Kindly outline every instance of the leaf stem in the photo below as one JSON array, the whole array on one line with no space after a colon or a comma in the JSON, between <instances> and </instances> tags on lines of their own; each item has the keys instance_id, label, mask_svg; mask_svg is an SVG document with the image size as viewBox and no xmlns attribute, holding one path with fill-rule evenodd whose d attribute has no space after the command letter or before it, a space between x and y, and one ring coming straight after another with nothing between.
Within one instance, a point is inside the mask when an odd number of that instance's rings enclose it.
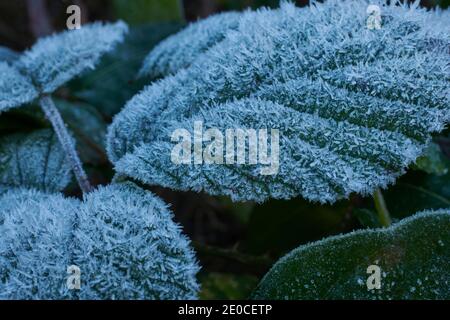
<instances>
[{"instance_id":1,"label":"leaf stem","mask_svg":"<svg viewBox=\"0 0 450 320\"><path fill-rule=\"evenodd\" d=\"M378 214L378 217L380 222L383 227L388 227L391 225L392 221L382 193L380 189L378 187L374 192L373 196L376 210Z\"/></svg>"},{"instance_id":2,"label":"leaf stem","mask_svg":"<svg viewBox=\"0 0 450 320\"><path fill-rule=\"evenodd\" d=\"M51 123L56 133L60 143L72 168L74 174L83 193L85 194L89 193L92 189L87 176L83 168L75 147L74 141L70 136L68 132L65 124L61 116L52 99L49 95L45 95L40 99L40 103L41 107L45 114L47 118Z\"/></svg>"}]
</instances>

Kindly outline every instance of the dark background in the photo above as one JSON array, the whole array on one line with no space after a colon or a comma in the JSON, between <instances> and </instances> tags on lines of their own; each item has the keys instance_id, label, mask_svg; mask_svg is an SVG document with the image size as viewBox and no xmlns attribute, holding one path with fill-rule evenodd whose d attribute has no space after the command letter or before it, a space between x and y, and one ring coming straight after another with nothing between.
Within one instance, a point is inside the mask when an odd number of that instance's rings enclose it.
<instances>
[{"instance_id":1,"label":"dark background","mask_svg":"<svg viewBox=\"0 0 450 320\"><path fill-rule=\"evenodd\" d=\"M124 19L131 27L127 39L116 51L106 56L96 70L76 79L54 94L58 107L70 129L75 133L78 150L92 182L96 185L110 183L114 173L105 153L103 141L107 125L128 100L150 81L136 80L135 76L145 56L158 42L181 29L189 22L222 11L268 6L277 7L279 0L109 0L0 0L0 45L19 51L25 50L35 42L37 37L65 29L67 5L76 4L82 8L82 23L100 20L111 20ZM262 276L279 257L299 245L320 239L327 236L366 227L373 227L373 203L371 199L354 196L333 206L313 204L299 198L288 201L270 201L262 205L251 203L233 203L226 197L212 197L202 194L186 193L158 188L150 188L169 204L174 212L176 221L180 223L196 249L202 268L199 278L202 284L201 297L207 299L230 299L247 297ZM411 170L384 194L393 219L400 219L421 210L439 208L450 204L450 174L437 175ZM11 111L0 115L0 137L19 132L25 132L50 126L38 109L32 106ZM450 141L448 130L435 140L440 146L445 165L449 169ZM93 133L76 114L79 110L90 116L96 126ZM438 5L447 8L450 0L425 0L422 5L432 7ZM81 195L76 185L72 184L66 191L66 195L75 196ZM297 0L297 6L307 5L308 0Z\"/></svg>"}]
</instances>

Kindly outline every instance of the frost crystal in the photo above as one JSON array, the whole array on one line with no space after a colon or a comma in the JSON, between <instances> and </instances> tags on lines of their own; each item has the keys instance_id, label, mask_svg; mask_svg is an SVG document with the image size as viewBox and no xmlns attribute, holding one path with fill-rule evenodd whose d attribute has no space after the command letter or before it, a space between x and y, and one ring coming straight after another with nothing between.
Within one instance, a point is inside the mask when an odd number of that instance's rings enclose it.
<instances>
[{"instance_id":1,"label":"frost crystal","mask_svg":"<svg viewBox=\"0 0 450 320\"><path fill-rule=\"evenodd\" d=\"M236 200L252 200L263 201L269 198L290 198L300 195L310 200L331 202L346 197L352 192L367 194L377 187L384 187L395 180L423 151L430 139L431 133L441 131L450 118L448 84L450 80L448 47L450 40L449 29L436 27L444 25L449 13L440 11L427 11L416 6L380 4L384 18L381 29L366 29L368 1L358 0L341 1L331 0L323 4L314 2L309 8L299 8L284 2L280 9L244 13L240 15L239 25L226 33L224 39L202 53L189 67L152 84L131 100L109 128L108 153L118 172L150 184L156 184L177 189L230 195ZM170 162L170 130L181 128L189 129L194 120L204 121L206 127L231 128L237 127L279 129L281 137L280 148L280 173L274 177L256 176L257 167L247 166L205 165L199 166L175 165ZM184 32L184 43L197 43L188 32ZM168 58L162 58L159 73L167 69ZM157 69L159 53L153 51L153 69ZM176 50L168 45L161 45L160 50Z\"/></svg>"},{"instance_id":2,"label":"frost crystal","mask_svg":"<svg viewBox=\"0 0 450 320\"><path fill-rule=\"evenodd\" d=\"M82 203L77 200L30 190L20 189L11 190L0 198L0 233L2 237L0 243L0 298L7 299L195 299L199 288L195 278L198 268L194 254L187 239L181 234L179 226L172 221L172 215L165 204L151 193L142 190L131 184L122 184L103 187L87 195ZM81 290L69 290L67 286L67 267L75 265L81 269Z\"/></svg>"}]
</instances>

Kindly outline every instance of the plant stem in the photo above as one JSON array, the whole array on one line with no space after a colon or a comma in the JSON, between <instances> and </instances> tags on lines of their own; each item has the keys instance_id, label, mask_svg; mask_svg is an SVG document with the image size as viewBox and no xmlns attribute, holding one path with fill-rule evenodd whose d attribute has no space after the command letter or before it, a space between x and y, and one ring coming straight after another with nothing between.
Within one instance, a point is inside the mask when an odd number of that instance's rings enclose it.
<instances>
[{"instance_id":1,"label":"plant stem","mask_svg":"<svg viewBox=\"0 0 450 320\"><path fill-rule=\"evenodd\" d=\"M387 207L383 196L381 191L378 187L374 192L373 196L375 204L376 212L377 210L379 220L381 224L383 227L387 227L391 225L392 221Z\"/></svg>"},{"instance_id":2,"label":"plant stem","mask_svg":"<svg viewBox=\"0 0 450 320\"><path fill-rule=\"evenodd\" d=\"M40 103L41 107L45 114L47 118L51 123L56 133L60 143L72 168L74 174L83 193L85 194L89 193L92 189L75 148L75 145L73 140L70 136L64 123L62 118L53 101L51 97L46 95L40 99Z\"/></svg>"}]
</instances>

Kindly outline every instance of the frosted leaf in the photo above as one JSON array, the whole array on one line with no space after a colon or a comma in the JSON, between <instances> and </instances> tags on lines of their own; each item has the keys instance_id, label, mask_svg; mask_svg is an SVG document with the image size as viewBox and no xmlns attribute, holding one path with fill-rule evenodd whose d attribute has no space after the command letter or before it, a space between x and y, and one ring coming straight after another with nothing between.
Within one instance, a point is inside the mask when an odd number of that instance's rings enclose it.
<instances>
[{"instance_id":1,"label":"frosted leaf","mask_svg":"<svg viewBox=\"0 0 450 320\"><path fill-rule=\"evenodd\" d=\"M76 213L78 204L76 200L66 199L61 195L55 194L51 195L38 191L23 189L9 189L11 190L0 198L0 231L1 235L0 244L0 299L67 299L72 297L73 292L69 291L66 284L67 278L67 267L72 265L70 249L73 244L72 235L72 228L75 222L74 218Z\"/></svg>"},{"instance_id":2,"label":"frosted leaf","mask_svg":"<svg viewBox=\"0 0 450 320\"><path fill-rule=\"evenodd\" d=\"M450 258L450 237L448 231L450 227L450 210L430 211L420 213L399 222L386 229L362 230L343 235L330 237L323 240L299 247L280 259L265 276L253 294L255 299L363 299L431 299L448 299L450 295L449 287L443 284L450 276L449 262ZM380 269L380 289L368 289L366 284L370 274L366 270L371 265L377 265ZM313 278L314 284L306 288L304 283L309 283ZM322 276L315 276L319 269ZM439 240L445 245L440 247Z\"/></svg>"},{"instance_id":3,"label":"frosted leaf","mask_svg":"<svg viewBox=\"0 0 450 320\"><path fill-rule=\"evenodd\" d=\"M382 11L386 18L380 30L367 30L366 25L366 9L369 2L361 0L345 1L330 0L323 4L315 3L307 8L299 8L284 2L280 10L263 10L241 14L238 29L227 32L225 39L208 50L189 67L152 84L131 99L109 128L107 148L109 156L119 173L126 174L149 184L158 184L177 189L231 195L236 200L265 200L269 198L291 198L299 195L311 200L332 202L355 192L366 194L395 181L428 145L432 133L442 131L450 118L448 52L449 30L432 27L447 14L407 6L383 5ZM255 174L257 167L232 167L220 165L187 166L170 164L170 151L175 144L168 141L169 129L190 129L195 119L203 121L206 129L216 126L222 129L249 128L278 128L280 132L280 169L277 177L264 177Z\"/></svg>"},{"instance_id":4,"label":"frosted leaf","mask_svg":"<svg viewBox=\"0 0 450 320\"><path fill-rule=\"evenodd\" d=\"M237 29L238 25L240 14L235 12L228 12L226 13L218 14L190 25L185 29L177 34L169 37L154 48L146 58L140 71L140 75L151 75L152 77L165 76L176 72L191 65L197 58L211 47L223 40L229 30Z\"/></svg>"},{"instance_id":5,"label":"frosted leaf","mask_svg":"<svg viewBox=\"0 0 450 320\"><path fill-rule=\"evenodd\" d=\"M37 98L38 94L30 80L13 67L4 62L0 62L0 113L29 102Z\"/></svg>"},{"instance_id":6,"label":"frosted leaf","mask_svg":"<svg viewBox=\"0 0 450 320\"><path fill-rule=\"evenodd\" d=\"M140 189L131 183L102 187L86 196L83 202L73 199L66 199L59 195L49 195L41 192L26 190L12 190L0 198L0 229L2 236L0 243L0 298L7 299L195 299L199 288L195 278L198 268L194 254L187 239L181 234L179 226L172 221L172 214L164 203L152 194ZM67 266L75 265L81 269L81 290L67 290Z\"/></svg>"},{"instance_id":7,"label":"frosted leaf","mask_svg":"<svg viewBox=\"0 0 450 320\"><path fill-rule=\"evenodd\" d=\"M56 136L52 130L45 129L26 134L16 134L3 137L0 141L0 189L15 188L21 187L26 188L32 188L48 192L62 191L70 182L72 177L71 168Z\"/></svg>"},{"instance_id":8,"label":"frosted leaf","mask_svg":"<svg viewBox=\"0 0 450 320\"><path fill-rule=\"evenodd\" d=\"M46 93L51 93L59 87L84 71L94 68L99 61L102 55L112 50L116 44L122 41L128 29L125 23L121 22L111 24L94 23L89 25L85 25L80 29L70 30L41 39L29 50L22 54L15 64L22 72L28 74L33 80L39 91Z\"/></svg>"}]
</instances>

